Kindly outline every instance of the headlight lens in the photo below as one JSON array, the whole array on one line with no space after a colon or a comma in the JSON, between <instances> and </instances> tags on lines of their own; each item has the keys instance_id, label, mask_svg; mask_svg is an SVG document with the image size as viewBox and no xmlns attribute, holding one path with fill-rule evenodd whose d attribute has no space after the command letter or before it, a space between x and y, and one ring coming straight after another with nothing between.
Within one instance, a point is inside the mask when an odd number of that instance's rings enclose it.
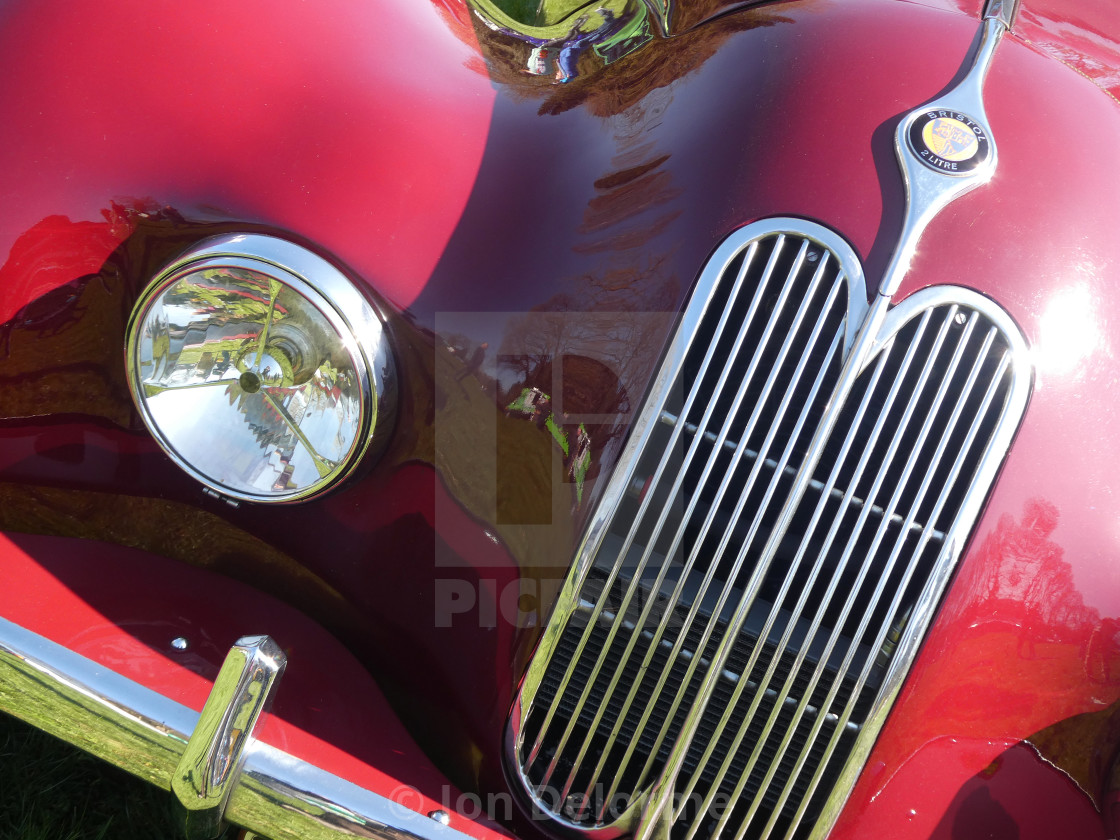
<instances>
[{"instance_id":1,"label":"headlight lens","mask_svg":"<svg viewBox=\"0 0 1120 840\"><path fill-rule=\"evenodd\" d=\"M216 491L230 498L262 502L291 502L319 495L346 477L368 451L385 437L393 407L393 367L382 322L364 296L330 263L298 245L272 237L254 234L216 237L198 244L161 271L141 297L130 320L127 362L131 392L144 420L160 445L185 470Z\"/></svg>"}]
</instances>

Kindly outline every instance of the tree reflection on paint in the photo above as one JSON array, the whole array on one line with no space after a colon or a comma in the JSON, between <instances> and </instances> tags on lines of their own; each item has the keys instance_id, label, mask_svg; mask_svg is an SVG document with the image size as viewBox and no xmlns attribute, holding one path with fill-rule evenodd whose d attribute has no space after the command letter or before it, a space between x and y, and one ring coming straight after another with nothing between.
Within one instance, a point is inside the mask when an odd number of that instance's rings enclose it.
<instances>
[{"instance_id":1,"label":"tree reflection on paint","mask_svg":"<svg viewBox=\"0 0 1120 840\"><path fill-rule=\"evenodd\" d=\"M1113 684L1120 682L1120 651L1115 639L1120 625L1115 619L1101 617L1098 610L1085 605L1082 595L1076 588L1071 564L1064 558L1063 548L1051 539L1061 517L1055 504L1037 497L1025 501L1020 518L1004 513L994 530L975 548L973 560L964 567L957 585L979 594L979 600L972 605L970 619L974 626L990 622L1009 623L1019 628L1018 654L1026 659L1038 656L1037 644L1047 642L1078 643L1086 675L1091 681Z\"/></svg>"}]
</instances>

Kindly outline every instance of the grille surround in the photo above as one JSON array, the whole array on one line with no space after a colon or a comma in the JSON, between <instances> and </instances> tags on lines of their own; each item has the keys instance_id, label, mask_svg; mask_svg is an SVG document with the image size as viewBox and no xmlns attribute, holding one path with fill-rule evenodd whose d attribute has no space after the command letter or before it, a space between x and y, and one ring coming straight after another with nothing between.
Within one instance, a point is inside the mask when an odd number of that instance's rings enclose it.
<instances>
[{"instance_id":1,"label":"grille surround","mask_svg":"<svg viewBox=\"0 0 1120 840\"><path fill-rule=\"evenodd\" d=\"M850 790L907 671L1024 412L1031 380L1025 342L1012 320L990 300L970 290L946 286L926 289L892 307L881 294L868 306L861 267L852 249L836 233L804 220L772 218L734 232L707 263L590 526L525 679L511 718L506 761L535 808L568 829L607 838L630 832L691 840L695 836L718 836L731 823L731 837L805 837L825 834ZM859 592L886 534L896 526L899 547L910 541L917 511L908 518L874 505L882 480L864 501L856 493L866 467L856 469L850 488L836 484L868 407L879 410L876 433L864 448L870 460L899 392L885 406L875 404L878 377L898 344L912 361L936 311L942 314L935 350L955 335L959 346L932 415L922 426L927 436L942 408L977 322L989 327L984 351L999 343L1005 360L979 413L986 417L997 400L995 420L970 432L969 452L980 434L979 449L962 480L947 526L921 522L918 562L925 581L912 584L908 570L898 592L885 592L894 570L909 567L893 549L887 574L876 589L877 598L893 596L883 617L868 611L849 641L844 667L832 669L833 650L844 638L854 597L848 599L836 627L825 624L825 607L844 578L846 565L861 549L854 541L840 552L835 580L822 600L817 594L830 574L823 560L806 547L821 518L828 519L832 496L839 494L833 529L839 530L852 509L861 525L879 517L871 558L861 565ZM776 809L741 793L752 789L759 758L771 751L777 763L762 766L762 788L781 775L790 747L806 730L814 743L830 718L835 734L825 760L800 751L789 775L795 792L802 774L813 773L802 799L789 806L789 793L780 794ZM626 806L607 812L636 754L651 743L646 733L652 714L633 711L635 700L657 711L666 686L677 698L661 722L660 732L640 773L626 783ZM730 804L718 818L691 819L688 805L711 761L722 758L719 780L695 810L709 815L711 800L732 780ZM647 484L640 473L659 444L669 452L680 438L691 436L680 477L664 492L663 466L655 468ZM923 476L916 498L923 503L955 425L966 412L954 408L933 470L920 470L925 437L920 435L904 483L914 474ZM714 580L721 595L713 607L686 590L704 554L711 555L699 594L710 596ZM686 501L683 485L706 436L714 439L701 476ZM744 703L750 706L743 719L767 715L760 734L736 738L731 726ZM745 322L763 312L758 328L742 327L732 354L724 356L732 310L743 313ZM848 666L863 659L846 713L833 712ZM721 540L713 553L709 541L724 498L741 491L740 501L723 523ZM797 366L780 400L764 388L748 395L760 369L769 386L785 383L790 364ZM672 544L658 543L674 508L686 507ZM792 262L771 247L761 273L749 262L774 244L797 246ZM691 499L713 491L708 478L723 457L725 473L706 508ZM786 279L770 302L758 289L782 271L782 259L787 261ZM789 695L807 661L816 676L803 696ZM669 637L673 648L657 668L662 680L653 688L645 681ZM697 408L699 386L714 374L718 381L706 408ZM608 771L620 734L633 744L612 774ZM839 269L819 307L821 281L830 262ZM701 623L708 634L693 645L686 665L687 633ZM905 418L917 413L928 376L923 374ZM829 461L828 446L836 436L847 442L836 464ZM771 605L764 590L785 568L785 579ZM878 617L878 644L862 644L868 623ZM762 335L744 372L737 353ZM700 516L704 521L691 547L682 534ZM761 503L745 535L732 536L752 508ZM816 690L830 670L837 675L832 693ZM678 382L691 365L696 379L683 394ZM732 360L721 374L709 369L716 355ZM921 332L908 345L898 338L920 321ZM716 319L720 321L703 361L696 363ZM753 399L747 423L735 431L731 426ZM813 356L822 337L831 338L830 353ZM796 530L805 518L802 508L814 510L807 533ZM737 488L728 476L739 475L750 464L745 485ZM795 401L803 376L813 379L812 388ZM638 484L650 493L636 504L629 496ZM639 532L649 516L659 520L643 540ZM787 569L789 539L802 543ZM817 610L799 640L803 612ZM923 560L931 533L941 547ZM622 539L611 527L632 516L634 527L621 527ZM669 572L681 553L691 558L680 563L676 580ZM851 404L866 406L851 426ZM858 706L858 725L849 738L850 717ZM807 336L809 351L797 351L798 336ZM724 558L737 547L739 558L729 567ZM782 640L771 646L773 635L784 621ZM710 421L717 415L727 421L714 432ZM620 580L632 595L613 594ZM668 504L659 508L656 493L667 493ZM981 372L975 364L969 382L974 386ZM795 722L788 732L777 726L784 719ZM643 546L636 563L630 559L636 544ZM651 607L656 599L667 600L659 613ZM784 412L799 406L796 423ZM819 787L826 764L832 778ZM792 611L782 610L792 597L798 604ZM813 252L818 253L816 269L807 265ZM679 622L685 628L678 633L665 627ZM839 741L847 741L843 753L832 750ZM666 581L674 584L674 594L665 596ZM676 395L678 413L666 409ZM867 673L877 670L870 692ZM786 687L775 693L775 675ZM902 440L908 423L891 440ZM738 762L740 776L727 776ZM685 804L671 801L684 791ZM831 641L818 642L826 629ZM665 426L673 430L664 445ZM693 618L680 618L678 606ZM608 676L621 665L621 676Z\"/></svg>"}]
</instances>

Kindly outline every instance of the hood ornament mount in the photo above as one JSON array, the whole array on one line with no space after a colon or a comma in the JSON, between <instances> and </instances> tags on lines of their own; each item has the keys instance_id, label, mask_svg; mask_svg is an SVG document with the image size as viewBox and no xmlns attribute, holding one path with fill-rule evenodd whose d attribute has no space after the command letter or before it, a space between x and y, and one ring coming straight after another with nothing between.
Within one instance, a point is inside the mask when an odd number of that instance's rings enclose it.
<instances>
[{"instance_id":1,"label":"hood ornament mount","mask_svg":"<svg viewBox=\"0 0 1120 840\"><path fill-rule=\"evenodd\" d=\"M906 190L906 212L901 236L879 287L880 294L889 298L896 293L908 271L918 243L925 229L937 214L955 199L990 180L996 169L999 154L984 110L983 85L1002 36L1010 30L1018 10L1018 0L989 0L985 10L981 38L970 70L955 88L905 116L896 130L895 147Z\"/></svg>"}]
</instances>

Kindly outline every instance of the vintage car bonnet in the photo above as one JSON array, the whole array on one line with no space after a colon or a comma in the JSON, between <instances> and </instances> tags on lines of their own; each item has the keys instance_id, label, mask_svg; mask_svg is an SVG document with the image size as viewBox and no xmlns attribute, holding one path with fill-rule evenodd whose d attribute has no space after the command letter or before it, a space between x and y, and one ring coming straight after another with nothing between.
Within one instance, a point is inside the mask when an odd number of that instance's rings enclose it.
<instances>
[{"instance_id":1,"label":"vintage car bonnet","mask_svg":"<svg viewBox=\"0 0 1120 840\"><path fill-rule=\"evenodd\" d=\"M188 810L191 836L210 836L225 819L272 837L799 838L1018 836L1111 837L1120 698L1116 399L1116 230L1120 229L1120 15L1104 0L1067 7L1053 0L807 0L767 3L616 0L574 7L486 0L319 0L313 4L44 1L0 10L2 208L0 225L0 707L172 791Z\"/></svg>"}]
</instances>

